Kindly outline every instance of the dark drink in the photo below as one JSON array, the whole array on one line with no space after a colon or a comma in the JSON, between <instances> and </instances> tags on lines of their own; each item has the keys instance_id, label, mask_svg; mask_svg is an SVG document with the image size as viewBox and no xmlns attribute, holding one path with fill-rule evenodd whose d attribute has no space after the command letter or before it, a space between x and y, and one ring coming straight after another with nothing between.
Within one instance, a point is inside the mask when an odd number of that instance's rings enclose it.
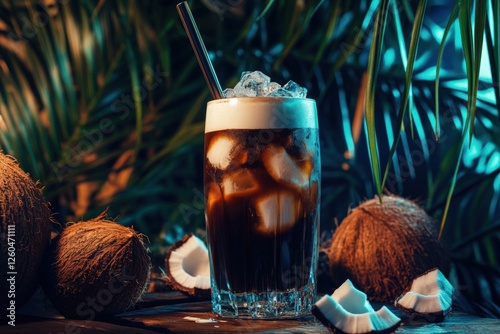
<instances>
[{"instance_id":1,"label":"dark drink","mask_svg":"<svg viewBox=\"0 0 500 334\"><path fill-rule=\"evenodd\" d=\"M215 311L224 316L270 318L284 316L292 317L306 314L316 299L315 275L318 251L317 246L318 240L320 181L320 157L315 105L313 100L296 98L237 98L210 102L207 111L207 124L205 136L205 173L206 219L211 261L212 303Z\"/></svg>"}]
</instances>

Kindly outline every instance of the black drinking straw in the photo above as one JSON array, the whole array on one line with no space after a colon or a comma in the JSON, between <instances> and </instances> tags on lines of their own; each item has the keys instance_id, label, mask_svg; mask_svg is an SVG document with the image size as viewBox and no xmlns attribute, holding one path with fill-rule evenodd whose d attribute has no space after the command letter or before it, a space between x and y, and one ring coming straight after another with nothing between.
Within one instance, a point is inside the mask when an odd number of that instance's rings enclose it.
<instances>
[{"instance_id":1,"label":"black drinking straw","mask_svg":"<svg viewBox=\"0 0 500 334\"><path fill-rule=\"evenodd\" d=\"M223 98L222 90L205 47L187 2L185 1L178 4L177 9L181 19L182 23L190 41L208 86L214 99L219 99Z\"/></svg>"}]
</instances>

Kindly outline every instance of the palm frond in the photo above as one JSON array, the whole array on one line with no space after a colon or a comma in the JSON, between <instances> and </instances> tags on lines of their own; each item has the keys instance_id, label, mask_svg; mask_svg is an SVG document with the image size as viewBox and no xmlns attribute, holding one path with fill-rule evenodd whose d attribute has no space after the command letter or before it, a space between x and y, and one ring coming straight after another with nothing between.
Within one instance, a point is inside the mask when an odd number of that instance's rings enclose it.
<instances>
[{"instance_id":1,"label":"palm frond","mask_svg":"<svg viewBox=\"0 0 500 334\"><path fill-rule=\"evenodd\" d=\"M380 162L378 156L377 142L375 126L375 112L376 108L375 103L375 90L381 59L386 24L390 1L388 0L382 0L375 24L367 72L368 72L368 82L365 111L366 113L367 133L369 145L370 156L370 160L373 171L373 176L378 195L381 199L382 193L382 185L380 171Z\"/></svg>"},{"instance_id":2,"label":"palm frond","mask_svg":"<svg viewBox=\"0 0 500 334\"><path fill-rule=\"evenodd\" d=\"M424 0L419 2L416 14L411 37L408 58L405 71L405 82L404 89L400 104L400 108L398 116L399 131L396 131L395 138L391 146L391 150L389 154L390 159L387 162L381 185L380 185L383 190L388 175L393 155L398 145L403 128L404 120L411 92L413 72L420 36L420 32L423 24L424 16L427 4L427 0Z\"/></svg>"},{"instance_id":3,"label":"palm frond","mask_svg":"<svg viewBox=\"0 0 500 334\"><path fill-rule=\"evenodd\" d=\"M458 1L456 5L421 1L353 1L329 0L300 1L239 1L237 7L214 12L199 1L191 6L223 87L234 85L243 70L260 69L280 83L291 79L306 87L318 104L322 158L322 229L334 229L352 206L385 190L419 200L434 218L447 217L443 235L457 251L457 284L471 285L471 296L482 283L492 291L499 280L494 271L478 283L462 264L468 261L485 269L498 264L498 232L500 117L498 110L499 79L498 1ZM188 231L199 231L204 219L200 197L203 191L202 171L204 105L208 99L208 91L172 2L159 2L82 0L77 2L15 1L0 1L0 149L17 157L23 168L44 185L44 192L61 221L89 218L105 210L125 225L133 225L154 240L152 246L158 253ZM486 38L491 78L480 77L480 65L483 32ZM382 176L380 161L388 162ZM495 312L494 306L483 311Z\"/></svg>"}]
</instances>

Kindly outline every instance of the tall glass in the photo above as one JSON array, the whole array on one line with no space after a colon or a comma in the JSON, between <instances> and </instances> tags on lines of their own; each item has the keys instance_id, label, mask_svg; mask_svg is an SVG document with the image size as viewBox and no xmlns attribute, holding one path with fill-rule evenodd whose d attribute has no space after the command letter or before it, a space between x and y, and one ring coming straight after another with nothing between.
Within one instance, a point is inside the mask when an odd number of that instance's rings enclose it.
<instances>
[{"instance_id":1,"label":"tall glass","mask_svg":"<svg viewBox=\"0 0 500 334\"><path fill-rule=\"evenodd\" d=\"M223 317L246 318L289 318L309 315L311 306L316 302L316 272L318 253L319 210L320 194L320 151L316 105L314 100L305 98L242 97L210 101L207 106L205 134L205 156L204 177L206 205L205 210L210 256L213 311Z\"/></svg>"}]
</instances>

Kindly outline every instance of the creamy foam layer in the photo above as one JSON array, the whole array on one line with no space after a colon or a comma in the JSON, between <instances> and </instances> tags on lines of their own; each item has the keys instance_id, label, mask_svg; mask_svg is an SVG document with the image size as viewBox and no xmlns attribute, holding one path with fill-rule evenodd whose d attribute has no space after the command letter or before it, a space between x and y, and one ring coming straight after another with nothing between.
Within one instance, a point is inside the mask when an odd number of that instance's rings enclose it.
<instances>
[{"instance_id":1,"label":"creamy foam layer","mask_svg":"<svg viewBox=\"0 0 500 334\"><path fill-rule=\"evenodd\" d=\"M304 98L250 97L241 97L239 98L232 98L215 100L208 102L205 126L205 133L229 129L265 129L288 128L317 128L318 125L315 100Z\"/></svg>"}]
</instances>

